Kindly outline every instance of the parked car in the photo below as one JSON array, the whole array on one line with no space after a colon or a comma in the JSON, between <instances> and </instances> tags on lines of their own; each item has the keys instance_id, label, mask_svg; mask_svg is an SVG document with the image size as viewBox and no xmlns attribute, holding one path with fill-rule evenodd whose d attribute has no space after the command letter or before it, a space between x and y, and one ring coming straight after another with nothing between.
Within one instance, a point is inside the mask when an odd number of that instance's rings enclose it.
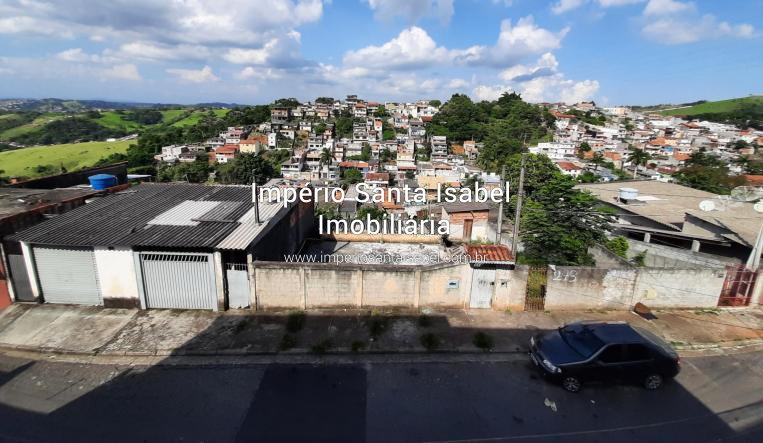
<instances>
[{"instance_id":1,"label":"parked car","mask_svg":"<svg viewBox=\"0 0 763 443\"><path fill-rule=\"evenodd\" d=\"M680 361L677 353L662 339L647 331L624 322L579 322L560 327L558 330L536 335L530 339L530 359L550 379L560 383L569 392L578 392L584 383L595 381L607 382L614 381L638 383L650 390L658 389L668 380L676 376L680 370Z\"/></svg>"}]
</instances>

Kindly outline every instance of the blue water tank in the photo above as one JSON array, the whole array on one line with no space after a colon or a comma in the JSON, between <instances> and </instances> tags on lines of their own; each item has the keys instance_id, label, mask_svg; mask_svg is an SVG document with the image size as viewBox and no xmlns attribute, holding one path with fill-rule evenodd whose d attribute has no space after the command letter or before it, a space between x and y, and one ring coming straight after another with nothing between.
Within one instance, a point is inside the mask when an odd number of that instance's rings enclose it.
<instances>
[{"instance_id":1,"label":"blue water tank","mask_svg":"<svg viewBox=\"0 0 763 443\"><path fill-rule=\"evenodd\" d=\"M108 174L99 174L88 177L90 182L91 186L94 190L103 190L117 185L118 181L116 176Z\"/></svg>"}]
</instances>

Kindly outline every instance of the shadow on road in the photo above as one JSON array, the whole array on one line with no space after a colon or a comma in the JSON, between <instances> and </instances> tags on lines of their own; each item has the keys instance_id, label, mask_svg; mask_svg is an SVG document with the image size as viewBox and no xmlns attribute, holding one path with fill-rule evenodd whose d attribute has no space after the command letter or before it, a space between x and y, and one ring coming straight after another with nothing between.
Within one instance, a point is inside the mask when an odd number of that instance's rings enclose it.
<instances>
[{"instance_id":1,"label":"shadow on road","mask_svg":"<svg viewBox=\"0 0 763 443\"><path fill-rule=\"evenodd\" d=\"M159 365L146 368L119 368L116 376L110 378L104 373L112 368L63 363L18 361L18 365L0 374L0 440L71 441L421 441L533 437L533 441L634 439L688 441L736 437L746 439L726 423L734 417L719 417L679 383L672 383L657 393L631 387L590 388L575 396L539 378L528 363L364 363L361 354L355 364L286 364L190 367ZM353 343L365 343L363 354L397 343L402 349L421 350L420 336L433 332L443 343L468 344L477 332L486 332L497 344L527 341L532 331L517 329L452 327L445 316L431 315L425 323L416 315L399 315L386 320L371 316L309 315L302 329L293 333L297 343L309 344L315 353L351 348ZM204 353L215 343L228 341L228 349L257 348L259 338L227 317L213 324L177 350L177 354ZM281 325L267 329L277 336L286 335L284 315L240 315L239 322ZM744 430L763 431L758 417L746 417L751 420Z\"/></svg>"}]
</instances>

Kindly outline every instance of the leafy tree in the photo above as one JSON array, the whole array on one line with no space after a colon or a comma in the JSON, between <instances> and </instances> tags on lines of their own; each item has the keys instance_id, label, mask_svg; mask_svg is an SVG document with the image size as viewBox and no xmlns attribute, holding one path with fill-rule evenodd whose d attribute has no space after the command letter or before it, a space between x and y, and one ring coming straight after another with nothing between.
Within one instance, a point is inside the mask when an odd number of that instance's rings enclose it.
<instances>
[{"instance_id":1,"label":"leafy tree","mask_svg":"<svg viewBox=\"0 0 763 443\"><path fill-rule=\"evenodd\" d=\"M249 184L253 183L253 178L256 178L256 183L262 185L275 176L276 172L272 164L265 159L262 155L249 153L244 153L235 158L227 163L218 165L217 174L221 183L228 184Z\"/></svg>"},{"instance_id":2,"label":"leafy tree","mask_svg":"<svg viewBox=\"0 0 763 443\"><path fill-rule=\"evenodd\" d=\"M481 178L479 174L472 174L467 177L464 182L464 187L472 189L474 188L475 184L482 186L484 182Z\"/></svg>"},{"instance_id":3,"label":"leafy tree","mask_svg":"<svg viewBox=\"0 0 763 443\"><path fill-rule=\"evenodd\" d=\"M601 152L595 152L591 160L591 161L595 166L595 171L598 171L598 168L603 164L607 162L606 158L604 156Z\"/></svg>"},{"instance_id":4,"label":"leafy tree","mask_svg":"<svg viewBox=\"0 0 763 443\"><path fill-rule=\"evenodd\" d=\"M586 142L582 142L578 148L577 154L578 158L583 159L585 158L585 154L586 152L590 152L592 149L590 145Z\"/></svg>"},{"instance_id":5,"label":"leafy tree","mask_svg":"<svg viewBox=\"0 0 763 443\"><path fill-rule=\"evenodd\" d=\"M349 117L341 117L336 120L335 124L335 128L338 138L350 137L352 136L353 126L353 119Z\"/></svg>"},{"instance_id":6,"label":"leafy tree","mask_svg":"<svg viewBox=\"0 0 763 443\"><path fill-rule=\"evenodd\" d=\"M381 221L386 213L384 209L371 205L365 205L358 209L356 215L356 219L362 220L366 220L368 215L373 220L377 220Z\"/></svg>"},{"instance_id":7,"label":"leafy tree","mask_svg":"<svg viewBox=\"0 0 763 443\"><path fill-rule=\"evenodd\" d=\"M326 164L330 164L333 160L333 156L331 152L328 148L323 148L319 159L319 163L321 166Z\"/></svg>"},{"instance_id":8,"label":"leafy tree","mask_svg":"<svg viewBox=\"0 0 763 443\"><path fill-rule=\"evenodd\" d=\"M380 105L374 115L381 118L388 117L389 115L384 105Z\"/></svg>"},{"instance_id":9,"label":"leafy tree","mask_svg":"<svg viewBox=\"0 0 763 443\"><path fill-rule=\"evenodd\" d=\"M153 109L137 109L123 116L122 115L122 119L136 122L141 124L150 125L156 124L162 122L163 118L163 114L159 110Z\"/></svg>"},{"instance_id":10,"label":"leafy tree","mask_svg":"<svg viewBox=\"0 0 763 443\"><path fill-rule=\"evenodd\" d=\"M627 258L627 252L629 248L629 244L626 238L622 236L618 236L606 240L604 244L606 248L615 254L623 258Z\"/></svg>"},{"instance_id":11,"label":"leafy tree","mask_svg":"<svg viewBox=\"0 0 763 443\"><path fill-rule=\"evenodd\" d=\"M436 100L431 100L429 101L429 105L434 107L439 108L441 105L442 104L440 100L434 99Z\"/></svg>"},{"instance_id":12,"label":"leafy tree","mask_svg":"<svg viewBox=\"0 0 763 443\"><path fill-rule=\"evenodd\" d=\"M468 96L460 94L454 94L448 102L443 105L438 113L433 117L433 121L429 126L429 133L435 135L446 135L449 139L459 141L475 139L481 140L482 136L482 128L481 123L487 121L488 116L477 107Z\"/></svg>"},{"instance_id":13,"label":"leafy tree","mask_svg":"<svg viewBox=\"0 0 763 443\"><path fill-rule=\"evenodd\" d=\"M325 131L327 126L326 125L325 123L318 123L314 128L314 133L318 135L322 135Z\"/></svg>"},{"instance_id":14,"label":"leafy tree","mask_svg":"<svg viewBox=\"0 0 763 443\"><path fill-rule=\"evenodd\" d=\"M209 173L211 169L206 155L198 157L197 161L189 163L180 163L176 165L168 165L160 167L157 172L157 181L163 182L182 181L187 181L191 183L202 183L207 181L209 177Z\"/></svg>"},{"instance_id":15,"label":"leafy tree","mask_svg":"<svg viewBox=\"0 0 763 443\"><path fill-rule=\"evenodd\" d=\"M578 181L582 183L594 183L598 181L598 176L592 172L590 171L585 171L577 177Z\"/></svg>"},{"instance_id":16,"label":"leafy tree","mask_svg":"<svg viewBox=\"0 0 763 443\"><path fill-rule=\"evenodd\" d=\"M363 143L360 156L360 160L363 161L369 161L371 157L371 146L367 143Z\"/></svg>"},{"instance_id":17,"label":"leafy tree","mask_svg":"<svg viewBox=\"0 0 763 443\"><path fill-rule=\"evenodd\" d=\"M276 106L286 107L291 108L295 108L299 106L300 106L300 102L295 98L280 98L275 101L274 104Z\"/></svg>"},{"instance_id":18,"label":"leafy tree","mask_svg":"<svg viewBox=\"0 0 763 443\"><path fill-rule=\"evenodd\" d=\"M333 105L333 104L335 100L331 97L320 97L316 98L315 103L319 104L328 105Z\"/></svg>"},{"instance_id":19,"label":"leafy tree","mask_svg":"<svg viewBox=\"0 0 763 443\"><path fill-rule=\"evenodd\" d=\"M359 170L352 168L348 168L343 171L341 180L342 184L347 185L355 184L360 182L364 180L362 174Z\"/></svg>"}]
</instances>

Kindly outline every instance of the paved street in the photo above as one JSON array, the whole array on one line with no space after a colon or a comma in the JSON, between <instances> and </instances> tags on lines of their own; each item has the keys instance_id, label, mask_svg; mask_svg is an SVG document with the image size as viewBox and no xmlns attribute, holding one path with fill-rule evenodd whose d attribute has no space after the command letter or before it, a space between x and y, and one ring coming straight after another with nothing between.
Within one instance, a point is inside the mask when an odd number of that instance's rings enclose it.
<instances>
[{"instance_id":1,"label":"paved street","mask_svg":"<svg viewBox=\"0 0 763 443\"><path fill-rule=\"evenodd\" d=\"M638 387L590 386L576 396L539 379L521 355L504 362L466 363L373 363L346 365L272 365L179 367L173 366L138 367L33 361L0 355L0 440L21 441L365 441L371 442L488 440L577 441L763 441L763 351L719 357L684 358L681 377L661 391L649 393Z\"/></svg>"}]
</instances>

